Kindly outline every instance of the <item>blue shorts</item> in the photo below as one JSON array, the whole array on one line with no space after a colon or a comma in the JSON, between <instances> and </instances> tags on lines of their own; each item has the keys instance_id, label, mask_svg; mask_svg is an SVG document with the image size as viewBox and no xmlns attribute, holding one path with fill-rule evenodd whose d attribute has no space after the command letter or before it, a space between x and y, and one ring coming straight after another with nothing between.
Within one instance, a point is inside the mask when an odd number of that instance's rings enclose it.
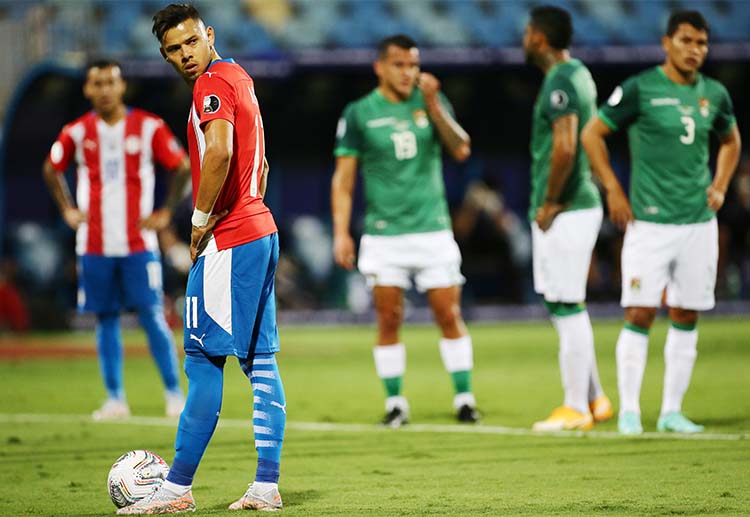
<instances>
[{"instance_id":1,"label":"blue shorts","mask_svg":"<svg viewBox=\"0 0 750 517\"><path fill-rule=\"evenodd\" d=\"M274 284L275 273L279 254L278 235L274 233L261 239L198 258L190 270L186 290L184 328L184 349L187 354L201 353L210 357L233 355L244 359L258 353L274 353L279 351Z\"/></svg>"},{"instance_id":2,"label":"blue shorts","mask_svg":"<svg viewBox=\"0 0 750 517\"><path fill-rule=\"evenodd\" d=\"M159 255L150 250L121 257L112 257L96 255L83 255L78 257L78 305L79 311L100 313L117 312L123 309L138 309L163 304L162 277L162 268Z\"/></svg>"}]
</instances>

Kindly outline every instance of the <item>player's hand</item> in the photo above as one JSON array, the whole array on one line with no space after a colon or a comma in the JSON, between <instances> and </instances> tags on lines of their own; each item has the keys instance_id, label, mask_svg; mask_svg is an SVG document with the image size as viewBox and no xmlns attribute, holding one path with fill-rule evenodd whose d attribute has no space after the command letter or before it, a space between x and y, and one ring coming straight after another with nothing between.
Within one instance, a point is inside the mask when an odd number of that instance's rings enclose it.
<instances>
[{"instance_id":1,"label":"player's hand","mask_svg":"<svg viewBox=\"0 0 750 517\"><path fill-rule=\"evenodd\" d=\"M725 193L720 190L713 185L710 185L707 189L707 204L712 211L717 212L723 206L725 199Z\"/></svg>"},{"instance_id":2,"label":"player's hand","mask_svg":"<svg viewBox=\"0 0 750 517\"><path fill-rule=\"evenodd\" d=\"M168 226L172 217L172 211L168 208L163 207L153 212L147 217L141 220L140 224L140 228L150 230L160 231Z\"/></svg>"},{"instance_id":3,"label":"player's hand","mask_svg":"<svg viewBox=\"0 0 750 517\"><path fill-rule=\"evenodd\" d=\"M347 234L348 235L343 235L334 237L333 253L336 264L345 269L350 270L354 269L355 253L355 249L354 242L351 236Z\"/></svg>"},{"instance_id":4,"label":"player's hand","mask_svg":"<svg viewBox=\"0 0 750 517\"><path fill-rule=\"evenodd\" d=\"M63 210L62 215L65 222L68 226L74 230L77 230L81 224L87 221L87 217L85 213L74 207L70 207Z\"/></svg>"},{"instance_id":5,"label":"player's hand","mask_svg":"<svg viewBox=\"0 0 750 517\"><path fill-rule=\"evenodd\" d=\"M200 227L193 226L191 233L191 240L190 249L191 259L194 263L204 250L208 243L212 234L212 230L216 225L218 221L228 214L228 210L224 210L217 214L212 214L209 218L208 222L206 226Z\"/></svg>"},{"instance_id":6,"label":"player's hand","mask_svg":"<svg viewBox=\"0 0 750 517\"><path fill-rule=\"evenodd\" d=\"M419 74L417 85L422 92L426 103L429 104L438 100L438 93L440 89L440 83L438 79L431 74L424 72Z\"/></svg>"},{"instance_id":7,"label":"player's hand","mask_svg":"<svg viewBox=\"0 0 750 517\"><path fill-rule=\"evenodd\" d=\"M607 192L607 202L609 210L609 216L611 220L621 231L625 231L627 224L635 220L628 200L623 191L618 188Z\"/></svg>"},{"instance_id":8,"label":"player's hand","mask_svg":"<svg viewBox=\"0 0 750 517\"><path fill-rule=\"evenodd\" d=\"M541 230L545 232L550 228L556 216L565 209L565 205L559 203L545 202L537 211L535 217L535 221Z\"/></svg>"}]
</instances>

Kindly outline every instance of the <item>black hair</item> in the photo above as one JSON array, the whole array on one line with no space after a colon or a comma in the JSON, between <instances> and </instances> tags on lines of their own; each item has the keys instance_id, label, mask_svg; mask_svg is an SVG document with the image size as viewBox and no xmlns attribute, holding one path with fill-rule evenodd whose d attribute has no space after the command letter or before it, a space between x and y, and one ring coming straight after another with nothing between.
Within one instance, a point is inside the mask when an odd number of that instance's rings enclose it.
<instances>
[{"instance_id":1,"label":"black hair","mask_svg":"<svg viewBox=\"0 0 750 517\"><path fill-rule=\"evenodd\" d=\"M545 35L550 46L558 50L567 49L570 45L573 33L572 19L570 13L564 9L554 6L539 6L531 9L529 25L533 28L541 32Z\"/></svg>"},{"instance_id":2,"label":"black hair","mask_svg":"<svg viewBox=\"0 0 750 517\"><path fill-rule=\"evenodd\" d=\"M97 57L90 60L86 63L85 70L85 74L88 75L89 71L94 68L104 68L115 67L122 68L120 64L117 60L110 58Z\"/></svg>"},{"instance_id":3,"label":"black hair","mask_svg":"<svg viewBox=\"0 0 750 517\"><path fill-rule=\"evenodd\" d=\"M693 10L676 10L671 13L667 24L666 35L670 37L674 35L680 24L688 24L699 30L705 31L707 35L710 34L710 28L707 21L700 12Z\"/></svg>"},{"instance_id":4,"label":"black hair","mask_svg":"<svg viewBox=\"0 0 750 517\"><path fill-rule=\"evenodd\" d=\"M403 34L398 34L386 38L380 41L377 47L378 54L378 58L381 59L386 55L387 51L390 46L395 46L402 49L408 50L412 48L416 48L417 46L416 42L408 36Z\"/></svg>"},{"instance_id":5,"label":"black hair","mask_svg":"<svg viewBox=\"0 0 750 517\"><path fill-rule=\"evenodd\" d=\"M164 36L167 31L175 27L180 23L190 19L198 21L202 19L196 7L191 4L182 3L178 4L173 3L165 7L156 13L153 17L153 21L152 32L157 39L161 43Z\"/></svg>"}]
</instances>

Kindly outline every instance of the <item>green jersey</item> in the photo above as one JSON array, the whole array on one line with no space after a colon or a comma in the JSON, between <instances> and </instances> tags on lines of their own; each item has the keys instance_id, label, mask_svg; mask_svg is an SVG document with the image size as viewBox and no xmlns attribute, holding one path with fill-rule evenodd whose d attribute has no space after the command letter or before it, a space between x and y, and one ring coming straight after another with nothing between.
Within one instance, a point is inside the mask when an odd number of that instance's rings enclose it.
<instances>
[{"instance_id":1,"label":"green jersey","mask_svg":"<svg viewBox=\"0 0 750 517\"><path fill-rule=\"evenodd\" d=\"M735 124L732 103L727 91L719 82L699 74L693 84L683 85L670 81L660 65L628 79L614 90L609 99L599 110L599 116L613 131L627 125L631 159L630 202L636 220L665 224L687 224L709 221L715 214L708 206L706 189L712 181L708 166L709 150L709 133L713 131L721 137L729 133Z\"/></svg>"},{"instance_id":2,"label":"green jersey","mask_svg":"<svg viewBox=\"0 0 750 517\"><path fill-rule=\"evenodd\" d=\"M557 64L550 69L546 75L534 107L530 150L532 158L531 181L531 199L528 219L533 220L538 208L544 204L548 183L553 143L553 122L563 116L575 113L578 117L578 135L596 109L596 87L588 69L577 58ZM575 160L569 177L559 197L559 202L566 205L565 210L575 210L602 206L598 190L592 181L589 163L585 153L579 144L576 150Z\"/></svg>"},{"instance_id":3,"label":"green jersey","mask_svg":"<svg viewBox=\"0 0 750 517\"><path fill-rule=\"evenodd\" d=\"M396 235L444 230L451 228L442 173L442 151L437 132L428 116L422 92L415 88L411 96L402 102L390 102L377 90L347 105L338 124L334 156L353 156L358 159L364 180L366 205L364 233L374 235ZM441 95L441 101L448 110L452 110L446 98Z\"/></svg>"}]
</instances>

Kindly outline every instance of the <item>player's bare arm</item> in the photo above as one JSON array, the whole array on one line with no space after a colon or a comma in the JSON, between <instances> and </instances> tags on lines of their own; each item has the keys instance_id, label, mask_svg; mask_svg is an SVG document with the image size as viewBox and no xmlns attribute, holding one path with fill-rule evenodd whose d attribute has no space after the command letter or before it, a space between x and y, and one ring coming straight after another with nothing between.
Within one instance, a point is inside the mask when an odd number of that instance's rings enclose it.
<instances>
[{"instance_id":1,"label":"player's bare arm","mask_svg":"<svg viewBox=\"0 0 750 517\"><path fill-rule=\"evenodd\" d=\"M47 159L43 166L43 175L47 186L60 211L63 218L67 225L74 230L77 230L80 225L86 221L86 214L79 210L75 205L64 175L58 173Z\"/></svg>"},{"instance_id":2,"label":"player's bare arm","mask_svg":"<svg viewBox=\"0 0 750 517\"><path fill-rule=\"evenodd\" d=\"M564 187L570 176L575 160L578 141L578 127L579 119L577 114L571 113L555 120L552 125L553 133L553 143L547 189L544 203L537 211L535 221L542 231L548 231L554 219L566 207L559 200Z\"/></svg>"},{"instance_id":3,"label":"player's bare arm","mask_svg":"<svg viewBox=\"0 0 750 517\"><path fill-rule=\"evenodd\" d=\"M170 181L167 197L162 207L154 211L147 217L142 220L140 224L141 228L159 231L167 227L170 223L175 209L184 196L185 190L187 183L190 179L190 164L189 160L186 156L177 167L172 171L173 175Z\"/></svg>"},{"instance_id":4,"label":"player's bare arm","mask_svg":"<svg viewBox=\"0 0 750 517\"><path fill-rule=\"evenodd\" d=\"M608 149L605 140L606 136L612 133L611 129L598 117L594 116L587 124L581 134L581 142L587 154L593 172L598 177L606 192L607 203L609 210L609 216L612 221L619 229L624 230L634 219L630 204L610 164Z\"/></svg>"},{"instance_id":5,"label":"player's bare arm","mask_svg":"<svg viewBox=\"0 0 750 517\"><path fill-rule=\"evenodd\" d=\"M741 140L736 123L732 130L720 140L720 147L718 152L716 170L712 184L707 188L707 204L712 210L717 211L723 206L726 191L731 181L738 164L741 151Z\"/></svg>"},{"instance_id":6,"label":"player's bare arm","mask_svg":"<svg viewBox=\"0 0 750 517\"><path fill-rule=\"evenodd\" d=\"M233 152L233 137L234 127L230 122L223 119L216 119L207 123L205 127L205 136L206 146L201 169L200 180L194 208L210 215L227 177ZM204 249L217 222L229 212L225 210L217 214L212 214L205 226L198 227L192 226L190 251L192 260L195 261Z\"/></svg>"},{"instance_id":7,"label":"player's bare arm","mask_svg":"<svg viewBox=\"0 0 750 517\"><path fill-rule=\"evenodd\" d=\"M333 252L336 264L348 270L354 269L355 253L355 247L350 231L353 192L355 187L358 159L353 156L341 156L336 159L336 165L332 180L331 191L331 203L334 235Z\"/></svg>"},{"instance_id":8,"label":"player's bare arm","mask_svg":"<svg viewBox=\"0 0 750 517\"><path fill-rule=\"evenodd\" d=\"M263 167L262 174L260 180L259 191L261 196L265 196L267 185L267 180L268 174L270 170L270 167L266 158L264 156L263 163Z\"/></svg>"},{"instance_id":9,"label":"player's bare arm","mask_svg":"<svg viewBox=\"0 0 750 517\"><path fill-rule=\"evenodd\" d=\"M436 128L441 140L455 160L461 162L466 160L471 154L470 138L468 134L456 121L442 104L439 98L440 82L432 75L428 73L421 73L417 84L423 94L429 116Z\"/></svg>"}]
</instances>

